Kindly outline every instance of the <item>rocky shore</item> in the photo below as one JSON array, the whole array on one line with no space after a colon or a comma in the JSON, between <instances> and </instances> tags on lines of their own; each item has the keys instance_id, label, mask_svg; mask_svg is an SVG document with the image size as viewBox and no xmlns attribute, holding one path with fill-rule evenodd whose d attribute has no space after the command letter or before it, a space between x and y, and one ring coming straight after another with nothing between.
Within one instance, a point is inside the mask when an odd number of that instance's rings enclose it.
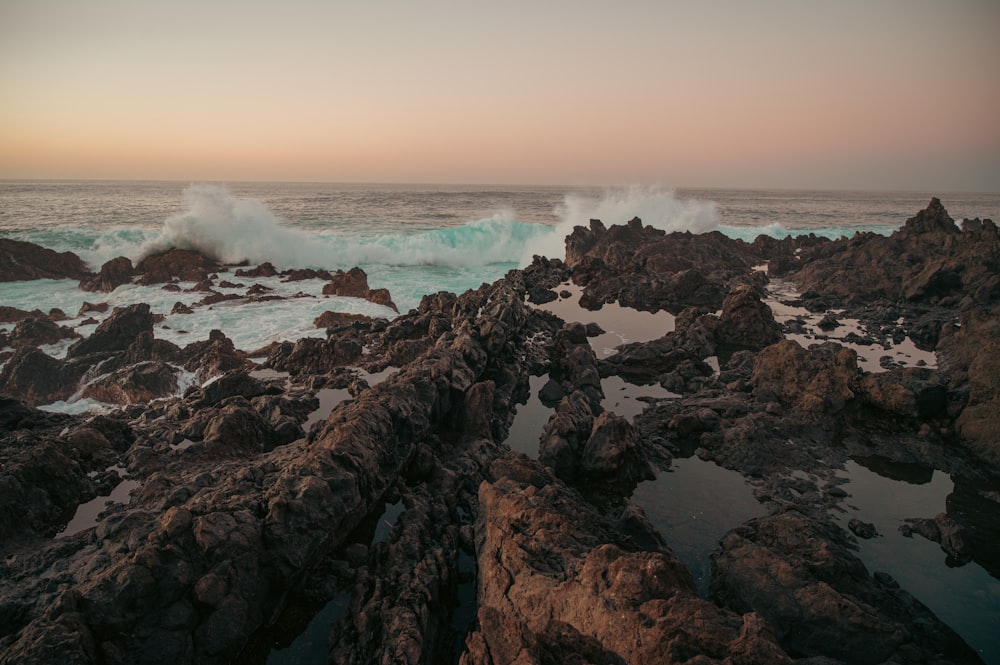
<instances>
[{"instance_id":1,"label":"rocky shore","mask_svg":"<svg viewBox=\"0 0 1000 665\"><path fill-rule=\"evenodd\" d=\"M623 225L579 227L567 238L565 260L541 258L474 292L427 295L417 308L389 320L329 312L315 322L327 335L243 350L221 331L182 347L154 336L158 312L142 304L114 310L86 337L64 324L66 313L0 309L0 321L17 324L0 339L0 574L0 663L262 663L319 614L327 618L318 662L507 664L590 663L980 663L977 651L886 572L868 569L858 555L858 541L879 535L861 519L839 524L848 497L839 472L849 460L905 464L948 472L956 483L945 513L911 516L906 535L935 541L952 566L972 562L1000 578L1000 234L991 220L954 221L936 198L889 238L868 233L835 241L811 236L743 242L718 234L663 233L635 219ZM131 282L204 292L195 308L278 296L226 280L257 276L327 280L323 293L362 298L395 309L388 291L369 288L364 271L280 271L273 265L227 267L192 251L172 250L137 263L121 256L92 273L73 256L0 238L1 281L71 277L96 298L83 309L107 312L100 296ZM674 459L693 455L746 476L764 515L729 530L714 548L708 597L631 495L638 484L669 471ZM609 304L676 316L673 331L599 355L588 341L600 331L586 319L564 321L543 308L573 286L586 310ZM507 433L529 396L529 378L543 376L551 416L538 436L537 460L512 450ZM631 420L606 408L602 378L668 389ZM118 406L100 415L51 413L37 408L75 395ZM907 363L890 352L906 340L932 359ZM61 359L38 348L55 342L70 345ZM115 488L133 489L126 501L103 503ZM72 529L84 506L94 514Z\"/></svg>"}]
</instances>

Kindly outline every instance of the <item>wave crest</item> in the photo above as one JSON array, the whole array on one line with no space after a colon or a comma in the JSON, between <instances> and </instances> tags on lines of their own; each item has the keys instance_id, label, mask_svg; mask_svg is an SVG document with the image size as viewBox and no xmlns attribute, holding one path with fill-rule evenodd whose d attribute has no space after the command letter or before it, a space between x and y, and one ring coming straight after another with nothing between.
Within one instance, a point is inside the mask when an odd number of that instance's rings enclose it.
<instances>
[{"instance_id":1,"label":"wave crest","mask_svg":"<svg viewBox=\"0 0 1000 665\"><path fill-rule=\"evenodd\" d=\"M553 235L535 249L535 253L551 257L563 258L565 251L565 239L573 230L575 226L589 226L590 219L599 219L606 225L624 224L635 217L639 217L645 225L658 228L667 232L684 231L703 233L717 229L720 224L715 202L692 199L682 200L677 198L673 190L654 186L631 186L606 190L601 197L567 194L562 204L554 210L560 221Z\"/></svg>"},{"instance_id":2,"label":"wave crest","mask_svg":"<svg viewBox=\"0 0 1000 665\"><path fill-rule=\"evenodd\" d=\"M510 211L460 226L408 234L384 234L369 236L345 236L332 233L313 233L287 228L262 204L256 200L235 198L225 188L211 185L192 185L184 193L188 208L185 212L168 218L158 236L142 245L138 258L175 248L195 250L227 264L270 262L283 268L294 267L334 268L370 264L397 266L425 265L451 267L472 267L498 263L517 263L535 240L551 235L554 231L550 226L517 222Z\"/></svg>"}]
</instances>

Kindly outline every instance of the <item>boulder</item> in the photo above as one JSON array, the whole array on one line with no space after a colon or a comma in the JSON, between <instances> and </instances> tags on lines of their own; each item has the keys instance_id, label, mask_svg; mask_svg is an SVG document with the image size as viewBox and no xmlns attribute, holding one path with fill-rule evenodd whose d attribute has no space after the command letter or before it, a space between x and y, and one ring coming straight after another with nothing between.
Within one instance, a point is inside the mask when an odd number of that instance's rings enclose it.
<instances>
[{"instance_id":1,"label":"boulder","mask_svg":"<svg viewBox=\"0 0 1000 665\"><path fill-rule=\"evenodd\" d=\"M711 593L725 607L740 613L752 609L773 625L779 642L786 650L802 657L826 657L849 663L874 664L886 662L932 662L942 657L953 663L980 663L976 654L963 640L914 598L894 585L880 583L851 551L845 533L829 523L823 523L793 510L776 515L752 520L723 536L719 551L713 558Z\"/></svg>"},{"instance_id":2,"label":"boulder","mask_svg":"<svg viewBox=\"0 0 1000 665\"><path fill-rule=\"evenodd\" d=\"M768 625L753 614L740 615L720 609L698 597L690 573L658 541L646 522L643 540L651 546L644 550L621 523L601 515L577 494L524 458L510 456L493 464L494 479L479 486L479 516L474 527L478 560L478 619L475 631L466 639L467 650L461 661L464 665L559 662L631 663L683 662L759 664L792 662L776 643ZM629 523L642 529L634 519Z\"/></svg>"},{"instance_id":3,"label":"boulder","mask_svg":"<svg viewBox=\"0 0 1000 665\"><path fill-rule=\"evenodd\" d=\"M265 262L252 269L237 269L235 275L239 277L264 278L275 277L278 273L274 266L269 262Z\"/></svg>"},{"instance_id":4,"label":"boulder","mask_svg":"<svg viewBox=\"0 0 1000 665\"><path fill-rule=\"evenodd\" d=\"M70 279L79 280L88 277L90 273L85 263L75 254L71 252L59 253L32 243L5 238L0 238L0 282L37 280L35 279Z\"/></svg>"},{"instance_id":5,"label":"boulder","mask_svg":"<svg viewBox=\"0 0 1000 665\"><path fill-rule=\"evenodd\" d=\"M155 399L167 397L176 393L178 389L177 369L163 362L157 361L148 361L130 365L105 375L87 385L83 392L83 396L105 403L122 405L147 403Z\"/></svg>"},{"instance_id":6,"label":"boulder","mask_svg":"<svg viewBox=\"0 0 1000 665\"><path fill-rule=\"evenodd\" d=\"M719 345L737 349L747 349L758 350L782 340L781 327L775 320L769 307L761 301L759 292L752 286L745 284L739 284L726 296L715 332L716 341Z\"/></svg>"},{"instance_id":7,"label":"boulder","mask_svg":"<svg viewBox=\"0 0 1000 665\"><path fill-rule=\"evenodd\" d=\"M346 272L339 270L330 277L330 282L323 287L322 294L327 295L333 295L366 299L372 302L386 306L398 312L397 308L391 300L388 290L384 289L371 290L368 284L367 275L361 268L355 267Z\"/></svg>"},{"instance_id":8,"label":"boulder","mask_svg":"<svg viewBox=\"0 0 1000 665\"><path fill-rule=\"evenodd\" d=\"M130 282L133 276L134 269L131 260L125 257L118 257L103 264L98 274L82 280L79 285L80 290L96 292L112 292L119 286Z\"/></svg>"},{"instance_id":9,"label":"boulder","mask_svg":"<svg viewBox=\"0 0 1000 665\"><path fill-rule=\"evenodd\" d=\"M123 351L127 349L142 332L152 334L154 320L148 304L140 303L121 308L116 308L108 318L100 324L90 336L75 343L68 351L68 358L76 358L90 354Z\"/></svg>"},{"instance_id":10,"label":"boulder","mask_svg":"<svg viewBox=\"0 0 1000 665\"><path fill-rule=\"evenodd\" d=\"M776 401L805 415L835 414L843 410L854 397L860 376L857 364L857 354L853 350L830 342L805 349L793 340L785 340L766 348L757 355L750 381L758 401Z\"/></svg>"},{"instance_id":11,"label":"boulder","mask_svg":"<svg viewBox=\"0 0 1000 665\"><path fill-rule=\"evenodd\" d=\"M218 271L220 267L216 261L195 250L171 249L165 252L148 256L142 259L135 267L135 274L139 275L139 283L149 285L170 282L174 280L200 282L208 279L211 274Z\"/></svg>"}]
</instances>

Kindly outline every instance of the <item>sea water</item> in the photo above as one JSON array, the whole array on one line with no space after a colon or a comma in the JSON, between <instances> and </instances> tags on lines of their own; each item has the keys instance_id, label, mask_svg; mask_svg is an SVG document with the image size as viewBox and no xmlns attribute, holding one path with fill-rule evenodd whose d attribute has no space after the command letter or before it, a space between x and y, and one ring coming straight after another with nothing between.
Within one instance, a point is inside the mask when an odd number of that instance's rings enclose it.
<instances>
[{"instance_id":1,"label":"sea water","mask_svg":"<svg viewBox=\"0 0 1000 665\"><path fill-rule=\"evenodd\" d=\"M716 231L751 242L759 233L777 237L812 233L834 239L863 231L889 235L937 195L956 221L974 217L1000 219L1000 194L952 194L941 192L814 192L668 189L647 187L589 188L231 183L227 185L153 182L0 181L0 237L30 241L58 251L74 251L96 271L105 261L124 255L133 261L170 247L197 249L224 262L255 265L268 260L278 268L365 269L371 288L387 288L402 313L416 306L424 295L444 290L458 293L496 280L511 269L527 265L534 254L563 258L564 236L593 219L616 225L636 217L665 231ZM155 335L181 345L206 339L211 329L221 329L241 348L250 352L274 341L325 335L312 320L326 310L393 318L395 311L359 299L322 296L322 280L287 282L280 278L242 279L229 270L219 276L242 286L220 292L242 293L256 283L285 298L260 304L239 300L195 308L195 314L170 314L175 302L191 306L205 294L127 284L109 294L81 292L74 280L41 280L0 284L0 304L29 310L59 308L70 317L62 323L86 336L107 313L78 314L84 302L106 302L113 307L144 301L165 319L156 325ZM704 593L707 557L723 532L761 510L741 476L692 457L637 488L635 496L695 575ZM521 405L508 442L513 447L537 456L538 436L551 411L536 396L547 377L531 377L529 403ZM654 319L642 330L623 329L618 320L604 322L606 336L592 341L601 357L618 343L660 336L672 328L672 319ZM605 407L631 418L644 406L640 398L670 399L670 394L643 394L614 377L604 383ZM982 637L981 624L943 606L934 608L984 655L995 656L995 643ZM862 544L862 555L870 565L887 569L919 594L925 590L903 568L883 565L881 547L888 539ZM317 617L316 645L301 646L321 654L331 618L346 608L346 593L325 609L332 615ZM713 488L722 508L701 496L686 509L675 502L694 495L692 487ZM863 472L849 466L853 498L865 517L861 492ZM96 403L51 404L53 409L77 412L102 406ZM995 602L996 579L988 576L975 582L991 590L987 605ZM924 567L924 576L945 581L939 565ZM933 555L936 545L908 542L909 550L921 545ZM331 395L321 414L346 395ZM885 534L892 533L893 524L878 524ZM65 344L46 351L58 356ZM949 598L962 599L964 590Z\"/></svg>"}]
</instances>

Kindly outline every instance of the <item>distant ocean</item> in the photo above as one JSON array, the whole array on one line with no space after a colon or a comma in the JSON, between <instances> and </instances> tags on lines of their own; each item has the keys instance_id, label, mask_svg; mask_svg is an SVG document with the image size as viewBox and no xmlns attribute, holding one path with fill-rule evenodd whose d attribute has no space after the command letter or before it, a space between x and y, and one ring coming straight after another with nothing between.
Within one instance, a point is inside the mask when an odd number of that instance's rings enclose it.
<instances>
[{"instance_id":1,"label":"distant ocean","mask_svg":"<svg viewBox=\"0 0 1000 665\"><path fill-rule=\"evenodd\" d=\"M644 222L669 231L707 232L713 230L750 241L761 233L776 236L811 233L834 237L865 231L889 234L938 195L956 222L967 216L1000 220L1000 194L730 190L673 190L645 187L599 188L231 183L226 185L161 182L46 181L0 181L0 235L78 254L96 270L108 259L123 255L135 261L149 253L173 247L197 249L226 262L272 263L279 269L310 267L332 270L361 266L368 274L371 288L387 288L402 313L417 305L423 295L444 290L458 293L498 279L510 269L526 265L534 254L563 257L563 240L573 227L596 217L609 226L639 216ZM392 317L393 311L358 299L322 297L320 283L272 280L238 280L243 286L228 292L241 293L257 281L281 295L306 297L252 304L222 303L184 315L169 315L175 302L193 304L203 293L170 293L156 287L123 286L110 294L80 292L71 280L53 280L0 284L0 304L31 310L58 307L72 318L63 325L78 326L88 317L76 315L84 301L105 301L114 306L148 301L155 313L167 315L155 334L182 345L206 338L211 328L221 329L247 351L274 341L323 334L311 322L326 309ZM86 335L93 323L78 328Z\"/></svg>"}]
</instances>

